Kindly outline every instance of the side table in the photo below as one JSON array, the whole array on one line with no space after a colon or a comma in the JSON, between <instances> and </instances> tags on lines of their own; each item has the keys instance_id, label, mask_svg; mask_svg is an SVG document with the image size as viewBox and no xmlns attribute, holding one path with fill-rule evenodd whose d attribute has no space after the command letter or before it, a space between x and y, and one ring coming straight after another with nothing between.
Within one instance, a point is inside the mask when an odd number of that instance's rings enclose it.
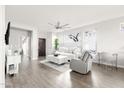
<instances>
[{"instance_id":1,"label":"side table","mask_svg":"<svg viewBox=\"0 0 124 93\"><path fill-rule=\"evenodd\" d=\"M118 68L118 54L116 53L111 54L113 55L113 58L115 55L115 66L117 70Z\"/></svg>"}]
</instances>

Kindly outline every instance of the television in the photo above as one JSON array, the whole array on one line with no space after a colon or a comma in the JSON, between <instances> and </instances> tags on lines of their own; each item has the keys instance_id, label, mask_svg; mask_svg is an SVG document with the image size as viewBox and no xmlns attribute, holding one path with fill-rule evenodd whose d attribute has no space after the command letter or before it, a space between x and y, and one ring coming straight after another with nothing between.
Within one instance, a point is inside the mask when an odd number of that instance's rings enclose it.
<instances>
[{"instance_id":1,"label":"television","mask_svg":"<svg viewBox=\"0 0 124 93\"><path fill-rule=\"evenodd\" d=\"M7 28L5 36L5 41L6 45L9 45L9 41L10 29L10 22L8 22Z\"/></svg>"}]
</instances>

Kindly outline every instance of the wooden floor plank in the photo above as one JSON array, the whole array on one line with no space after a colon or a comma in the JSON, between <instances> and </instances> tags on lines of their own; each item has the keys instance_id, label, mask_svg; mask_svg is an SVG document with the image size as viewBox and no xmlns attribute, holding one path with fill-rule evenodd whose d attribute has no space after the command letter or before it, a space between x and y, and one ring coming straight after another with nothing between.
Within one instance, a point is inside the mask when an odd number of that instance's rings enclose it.
<instances>
[{"instance_id":1,"label":"wooden floor plank","mask_svg":"<svg viewBox=\"0 0 124 93\"><path fill-rule=\"evenodd\" d=\"M63 73L49 67L45 65L40 63L39 60L36 61L22 62L21 66L20 64L20 69L18 74L13 77L6 75L6 87L9 88L105 88L124 87L124 69L119 69L117 70L111 67L105 66L103 65L93 64L92 71L86 75L84 75L74 72L70 70L66 72Z\"/></svg>"}]
</instances>

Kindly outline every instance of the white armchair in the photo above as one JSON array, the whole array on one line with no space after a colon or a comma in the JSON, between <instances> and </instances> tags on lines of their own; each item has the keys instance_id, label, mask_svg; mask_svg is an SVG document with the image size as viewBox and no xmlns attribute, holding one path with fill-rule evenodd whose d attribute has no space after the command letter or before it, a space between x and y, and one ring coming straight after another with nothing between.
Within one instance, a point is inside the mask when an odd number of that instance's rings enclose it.
<instances>
[{"instance_id":1,"label":"white armchair","mask_svg":"<svg viewBox=\"0 0 124 93\"><path fill-rule=\"evenodd\" d=\"M92 64L92 60L93 60L91 55L88 53L89 54L84 55L86 54L83 55L83 59L72 59L70 63L70 68L74 71L78 72L82 74L87 74L90 70L91 72Z\"/></svg>"}]
</instances>

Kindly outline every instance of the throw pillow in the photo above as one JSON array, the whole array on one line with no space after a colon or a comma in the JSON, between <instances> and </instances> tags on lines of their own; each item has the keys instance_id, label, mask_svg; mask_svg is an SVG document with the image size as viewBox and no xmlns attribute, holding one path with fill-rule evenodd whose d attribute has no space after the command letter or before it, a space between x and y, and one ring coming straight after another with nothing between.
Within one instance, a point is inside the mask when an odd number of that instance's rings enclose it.
<instances>
[{"instance_id":1,"label":"throw pillow","mask_svg":"<svg viewBox=\"0 0 124 93\"><path fill-rule=\"evenodd\" d=\"M84 55L86 51L83 51L81 55L81 58L83 61Z\"/></svg>"},{"instance_id":2,"label":"throw pillow","mask_svg":"<svg viewBox=\"0 0 124 93\"><path fill-rule=\"evenodd\" d=\"M90 54L86 51L83 57L82 61L85 62L86 62L89 55Z\"/></svg>"}]
</instances>

